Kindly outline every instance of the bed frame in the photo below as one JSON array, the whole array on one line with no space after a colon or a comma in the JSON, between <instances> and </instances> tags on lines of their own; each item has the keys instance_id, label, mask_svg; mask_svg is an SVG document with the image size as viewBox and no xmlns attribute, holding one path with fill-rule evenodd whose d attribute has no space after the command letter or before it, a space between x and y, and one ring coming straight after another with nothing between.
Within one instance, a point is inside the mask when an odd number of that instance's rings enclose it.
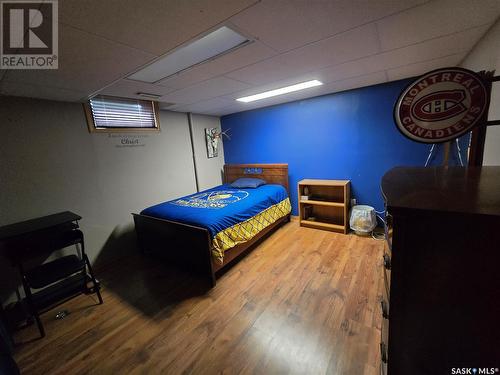
<instances>
[{"instance_id":1,"label":"bed frame","mask_svg":"<svg viewBox=\"0 0 500 375\"><path fill-rule=\"evenodd\" d=\"M290 221L290 215L285 216L263 230L250 240L225 251L224 261L222 265L213 262L211 252L212 248L210 235L207 229L178 222L133 213L139 249L144 253L149 252L159 253L173 263L208 278L212 287L216 285L216 274L265 236L284 223ZM232 165L224 165L224 183L230 183L241 177L253 177L265 179L267 183L283 185L289 193L288 178L288 164L237 164Z\"/></svg>"}]
</instances>

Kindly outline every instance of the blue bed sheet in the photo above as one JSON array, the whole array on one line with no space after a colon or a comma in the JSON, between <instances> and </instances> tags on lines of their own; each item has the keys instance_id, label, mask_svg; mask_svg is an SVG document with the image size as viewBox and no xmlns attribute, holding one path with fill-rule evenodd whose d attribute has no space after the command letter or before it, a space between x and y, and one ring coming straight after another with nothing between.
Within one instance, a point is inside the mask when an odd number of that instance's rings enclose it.
<instances>
[{"instance_id":1,"label":"blue bed sheet","mask_svg":"<svg viewBox=\"0 0 500 375\"><path fill-rule=\"evenodd\" d=\"M280 185L268 184L255 188L233 188L228 183L191 195L152 206L143 210L141 214L168 220L194 225L208 229L213 239L221 231L252 218L266 209L287 199L288 195L286 189Z\"/></svg>"}]
</instances>

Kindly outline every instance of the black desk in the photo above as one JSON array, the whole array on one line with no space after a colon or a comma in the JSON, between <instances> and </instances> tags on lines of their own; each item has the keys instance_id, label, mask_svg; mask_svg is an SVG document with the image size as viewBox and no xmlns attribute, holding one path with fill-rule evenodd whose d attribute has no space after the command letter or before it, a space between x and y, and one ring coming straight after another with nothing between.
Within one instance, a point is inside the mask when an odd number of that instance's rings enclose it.
<instances>
[{"instance_id":1,"label":"black desk","mask_svg":"<svg viewBox=\"0 0 500 375\"><path fill-rule=\"evenodd\" d=\"M79 229L78 221L82 217L69 211L63 212L25 221L0 227L0 250L20 271L27 302L31 315L35 318L42 337L45 335L43 327L39 318L39 314L79 294L95 292L102 304L102 298L99 291L99 286L95 278L88 258L85 252L83 234ZM81 252L81 257L74 255L65 256L30 269L25 271L24 263L44 255L48 255L55 251L75 244ZM86 284L89 279L93 282L93 288L89 289ZM31 289L38 289L37 292L32 293Z\"/></svg>"},{"instance_id":2,"label":"black desk","mask_svg":"<svg viewBox=\"0 0 500 375\"><path fill-rule=\"evenodd\" d=\"M65 239L60 238L61 234L66 233L79 227L78 222L82 217L69 211L63 212L0 227L0 251L16 266L20 263L40 255L51 253L55 250L65 247L64 243Z\"/></svg>"},{"instance_id":3,"label":"black desk","mask_svg":"<svg viewBox=\"0 0 500 375\"><path fill-rule=\"evenodd\" d=\"M82 218L78 215L69 211L65 211L63 212L54 214L38 218L28 220L0 227L0 241L12 240L14 237L25 236L29 235L35 232L56 228L62 226L67 226L68 224L75 223Z\"/></svg>"}]
</instances>

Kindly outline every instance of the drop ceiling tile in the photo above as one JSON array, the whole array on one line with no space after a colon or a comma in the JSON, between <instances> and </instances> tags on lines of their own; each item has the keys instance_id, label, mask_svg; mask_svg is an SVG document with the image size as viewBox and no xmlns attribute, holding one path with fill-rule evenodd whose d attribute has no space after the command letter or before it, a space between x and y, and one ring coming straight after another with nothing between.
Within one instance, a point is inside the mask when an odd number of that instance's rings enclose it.
<instances>
[{"instance_id":1,"label":"drop ceiling tile","mask_svg":"<svg viewBox=\"0 0 500 375\"><path fill-rule=\"evenodd\" d=\"M357 59L358 58L371 55L380 52L376 28L374 24L370 24L334 36L320 41L316 43L310 44L281 55L285 60L287 65L304 72Z\"/></svg>"},{"instance_id":2,"label":"drop ceiling tile","mask_svg":"<svg viewBox=\"0 0 500 375\"><path fill-rule=\"evenodd\" d=\"M432 38L461 31L476 26L483 25L494 22L500 14L500 1L496 0L440 0L438 1L433 1L379 21L377 24L383 49L388 50L423 41Z\"/></svg>"},{"instance_id":3,"label":"drop ceiling tile","mask_svg":"<svg viewBox=\"0 0 500 375\"><path fill-rule=\"evenodd\" d=\"M106 95L116 96L120 97L137 98L142 98L136 94L139 92L148 93L159 95L163 96L176 90L173 88L167 87L156 84L152 84L136 81L125 79L123 79L105 88L99 92L99 94Z\"/></svg>"},{"instance_id":4,"label":"drop ceiling tile","mask_svg":"<svg viewBox=\"0 0 500 375\"><path fill-rule=\"evenodd\" d=\"M401 66L417 62L430 60L447 56L454 54L468 52L477 42L487 30L488 26L474 28L452 35L434 39L424 42L363 58L334 66L322 69L308 75L326 83L355 76Z\"/></svg>"},{"instance_id":5,"label":"drop ceiling tile","mask_svg":"<svg viewBox=\"0 0 500 375\"><path fill-rule=\"evenodd\" d=\"M227 107L227 108L222 109L211 113L209 114L216 116L222 116L220 117L227 115L239 112L242 112L236 109L232 109L231 107Z\"/></svg>"},{"instance_id":6,"label":"drop ceiling tile","mask_svg":"<svg viewBox=\"0 0 500 375\"><path fill-rule=\"evenodd\" d=\"M460 52L469 52L489 28L489 25L473 28L453 34L433 39L406 47L384 53L380 55L382 57L380 63L390 67L407 64L412 62L416 62L444 56Z\"/></svg>"},{"instance_id":7,"label":"drop ceiling tile","mask_svg":"<svg viewBox=\"0 0 500 375\"><path fill-rule=\"evenodd\" d=\"M208 70L207 64L201 64L191 68L159 81L157 82L162 85L163 85L177 89L182 89L190 86L207 80L216 76L217 75Z\"/></svg>"},{"instance_id":8,"label":"drop ceiling tile","mask_svg":"<svg viewBox=\"0 0 500 375\"><path fill-rule=\"evenodd\" d=\"M276 54L273 50L258 41L252 43L221 56L211 61L199 65L158 82L160 84L178 89L181 89L237 69L268 58Z\"/></svg>"},{"instance_id":9,"label":"drop ceiling tile","mask_svg":"<svg viewBox=\"0 0 500 375\"><path fill-rule=\"evenodd\" d=\"M384 72L373 72L375 73L366 74L362 76L356 77L351 78L329 84L329 88L330 92L338 92L358 88L380 84L388 81L387 76Z\"/></svg>"},{"instance_id":10,"label":"drop ceiling tile","mask_svg":"<svg viewBox=\"0 0 500 375\"><path fill-rule=\"evenodd\" d=\"M463 59L466 55L466 53L460 53L436 59L408 65L392 69L388 69L387 71L390 81L421 75L431 70L451 66L455 66L459 64Z\"/></svg>"},{"instance_id":11,"label":"drop ceiling tile","mask_svg":"<svg viewBox=\"0 0 500 375\"><path fill-rule=\"evenodd\" d=\"M479 66L487 70L497 68L497 75L500 64L500 19L498 20L477 44L472 52L464 60L461 64L462 67L477 69ZM492 49L497 52L498 53L492 53Z\"/></svg>"},{"instance_id":12,"label":"drop ceiling tile","mask_svg":"<svg viewBox=\"0 0 500 375\"><path fill-rule=\"evenodd\" d=\"M236 102L230 106L219 109L218 115L222 115L230 113L234 113L252 110L265 107L281 104L288 102L294 101L296 99L291 98L287 95L283 95L282 97L278 97L266 99L265 102L256 102L248 103Z\"/></svg>"},{"instance_id":13,"label":"drop ceiling tile","mask_svg":"<svg viewBox=\"0 0 500 375\"><path fill-rule=\"evenodd\" d=\"M41 86L48 86L84 92L89 94L99 90L104 86L120 78L131 71L151 60L154 56L144 52L118 44L108 40L75 29L71 27L60 25L59 32L60 43L59 48L59 68L55 70L9 70L3 79L12 82L19 82Z\"/></svg>"},{"instance_id":14,"label":"drop ceiling tile","mask_svg":"<svg viewBox=\"0 0 500 375\"><path fill-rule=\"evenodd\" d=\"M255 85L251 88L239 91L226 96L234 99L310 80L317 79L326 84L333 82L340 81L365 75L371 73L375 73L383 71L389 68L394 68L420 61L425 61L468 51L476 42L486 30L486 27L480 27L449 36L436 39L387 52L381 53L325 68L316 70L303 74L295 75L288 78L260 85ZM324 85L315 89L320 90L326 86Z\"/></svg>"},{"instance_id":15,"label":"drop ceiling tile","mask_svg":"<svg viewBox=\"0 0 500 375\"><path fill-rule=\"evenodd\" d=\"M379 52L375 26L371 24L328 38L316 43L311 44L235 71L227 74L225 76L257 85L263 85L269 82L274 82L295 77L295 82L299 82L296 77L312 70L374 54Z\"/></svg>"},{"instance_id":16,"label":"drop ceiling tile","mask_svg":"<svg viewBox=\"0 0 500 375\"><path fill-rule=\"evenodd\" d=\"M207 112L203 113L204 115L215 116L219 117L220 115L220 111L218 108L217 110L209 111L205 111Z\"/></svg>"},{"instance_id":17,"label":"drop ceiling tile","mask_svg":"<svg viewBox=\"0 0 500 375\"><path fill-rule=\"evenodd\" d=\"M287 64L282 55L278 55L271 58L251 65L226 74L224 76L234 79L251 84L259 85L284 79L291 76L295 75L298 69L287 65Z\"/></svg>"},{"instance_id":18,"label":"drop ceiling tile","mask_svg":"<svg viewBox=\"0 0 500 375\"><path fill-rule=\"evenodd\" d=\"M45 85L41 86L18 82L2 81L0 84L0 94L4 95L37 98L42 98L50 100L74 102L80 101L85 95L85 93L80 91L76 91L60 88L56 88Z\"/></svg>"},{"instance_id":19,"label":"drop ceiling tile","mask_svg":"<svg viewBox=\"0 0 500 375\"><path fill-rule=\"evenodd\" d=\"M259 39L274 49L283 52L304 45L383 17L412 7L425 2L427 0L379 0L375 1L359 0L311 1L265 0L230 19L233 23L259 37Z\"/></svg>"},{"instance_id":20,"label":"drop ceiling tile","mask_svg":"<svg viewBox=\"0 0 500 375\"><path fill-rule=\"evenodd\" d=\"M207 63L207 70L216 75L221 75L229 71L232 71L244 67L271 57L276 55L276 52L259 41L254 41L254 42Z\"/></svg>"},{"instance_id":21,"label":"drop ceiling tile","mask_svg":"<svg viewBox=\"0 0 500 375\"><path fill-rule=\"evenodd\" d=\"M172 110L173 107L175 107L175 104L166 102L163 102L159 101L158 104L159 109L162 110Z\"/></svg>"},{"instance_id":22,"label":"drop ceiling tile","mask_svg":"<svg viewBox=\"0 0 500 375\"><path fill-rule=\"evenodd\" d=\"M241 11L257 2L257 0L201 0L179 1L151 0L144 1L132 0L65 0L59 2L59 12L60 22L70 25L80 29L148 52L157 55L163 54L221 23Z\"/></svg>"},{"instance_id":23,"label":"drop ceiling tile","mask_svg":"<svg viewBox=\"0 0 500 375\"><path fill-rule=\"evenodd\" d=\"M234 103L234 100L223 98L214 98L208 100L202 101L197 103L184 106L180 106L174 109L175 111L188 112L203 114L209 114L219 109L230 106Z\"/></svg>"},{"instance_id":24,"label":"drop ceiling tile","mask_svg":"<svg viewBox=\"0 0 500 375\"><path fill-rule=\"evenodd\" d=\"M178 104L191 104L227 94L250 87L248 84L224 77L217 77L183 89L175 91L162 97L161 100Z\"/></svg>"}]
</instances>

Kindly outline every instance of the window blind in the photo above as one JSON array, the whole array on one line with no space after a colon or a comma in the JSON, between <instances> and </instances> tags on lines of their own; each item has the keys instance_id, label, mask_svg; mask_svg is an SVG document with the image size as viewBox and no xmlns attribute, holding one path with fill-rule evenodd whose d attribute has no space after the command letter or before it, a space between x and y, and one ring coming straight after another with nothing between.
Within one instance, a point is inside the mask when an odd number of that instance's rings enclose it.
<instances>
[{"instance_id":1,"label":"window blind","mask_svg":"<svg viewBox=\"0 0 500 375\"><path fill-rule=\"evenodd\" d=\"M157 128L154 105L152 101L141 100L137 99L119 98L103 96L96 96L89 101L91 111L96 129L123 128Z\"/></svg>"}]
</instances>

